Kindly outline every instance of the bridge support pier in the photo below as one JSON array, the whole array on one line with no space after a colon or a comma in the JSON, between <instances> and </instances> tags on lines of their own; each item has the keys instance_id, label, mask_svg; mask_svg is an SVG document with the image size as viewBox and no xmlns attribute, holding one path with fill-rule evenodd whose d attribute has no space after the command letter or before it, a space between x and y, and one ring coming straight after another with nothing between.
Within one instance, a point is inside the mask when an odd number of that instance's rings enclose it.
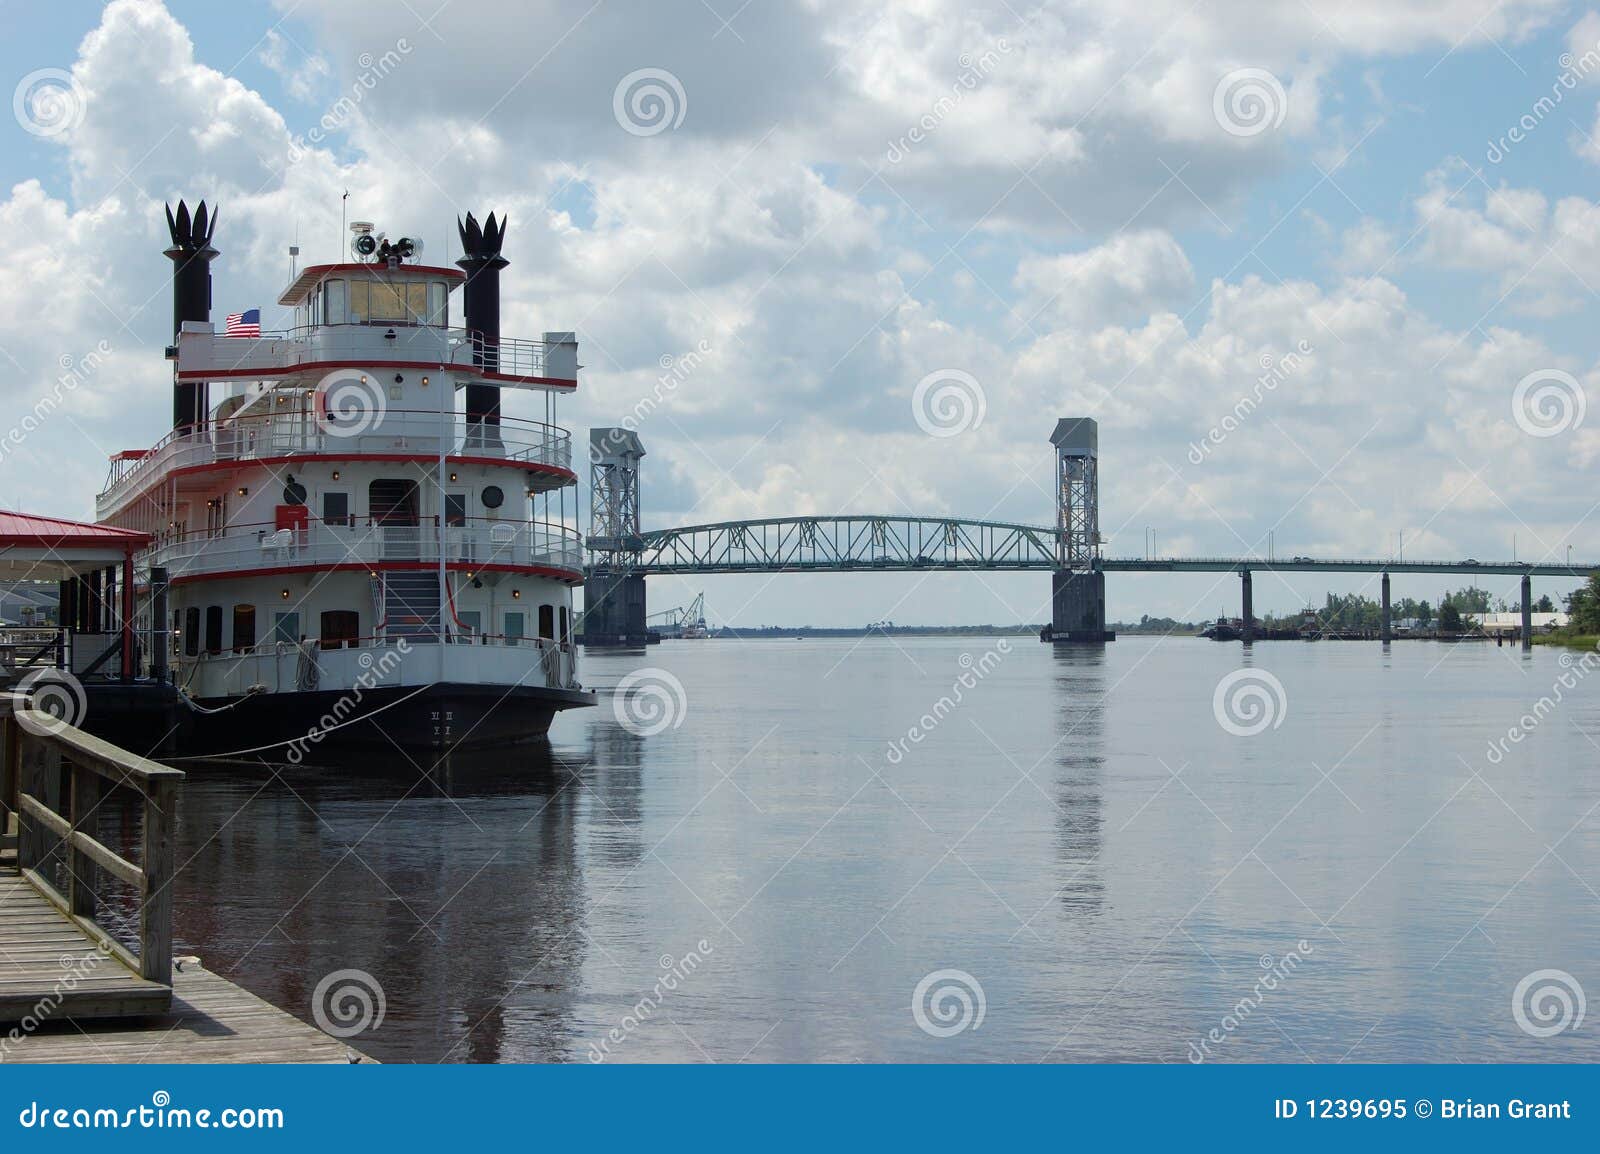
<instances>
[{"instance_id":1,"label":"bridge support pier","mask_svg":"<svg viewBox=\"0 0 1600 1154\"><path fill-rule=\"evenodd\" d=\"M639 647L648 644L649 633L646 623L646 588L644 575L601 570L595 572L586 579L584 587L584 612L581 641L586 647Z\"/></svg>"},{"instance_id":2,"label":"bridge support pier","mask_svg":"<svg viewBox=\"0 0 1600 1154\"><path fill-rule=\"evenodd\" d=\"M1056 570L1052 576L1052 618L1048 639L1055 643L1077 643L1100 644L1115 638L1105 630L1104 573L1098 570L1082 571Z\"/></svg>"},{"instance_id":3,"label":"bridge support pier","mask_svg":"<svg viewBox=\"0 0 1600 1154\"><path fill-rule=\"evenodd\" d=\"M1390 574L1386 571L1382 574L1381 583L1381 600L1380 641L1385 645L1391 644L1392 638L1391 591Z\"/></svg>"},{"instance_id":4,"label":"bridge support pier","mask_svg":"<svg viewBox=\"0 0 1600 1154\"><path fill-rule=\"evenodd\" d=\"M1520 622L1521 646L1524 651L1528 651L1532 649L1531 590L1531 576L1525 573L1521 579L1521 618Z\"/></svg>"},{"instance_id":5,"label":"bridge support pier","mask_svg":"<svg viewBox=\"0 0 1600 1154\"><path fill-rule=\"evenodd\" d=\"M1253 575L1249 569L1241 569L1242 595L1241 637L1243 645L1251 645L1255 638L1255 621L1253 615Z\"/></svg>"}]
</instances>

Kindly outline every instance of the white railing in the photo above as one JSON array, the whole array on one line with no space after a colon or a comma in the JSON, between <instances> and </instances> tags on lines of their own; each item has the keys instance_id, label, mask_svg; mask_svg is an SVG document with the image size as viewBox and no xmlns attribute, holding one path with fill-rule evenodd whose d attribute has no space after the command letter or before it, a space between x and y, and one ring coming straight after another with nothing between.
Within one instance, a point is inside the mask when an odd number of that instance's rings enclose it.
<instances>
[{"instance_id":1,"label":"white railing","mask_svg":"<svg viewBox=\"0 0 1600 1154\"><path fill-rule=\"evenodd\" d=\"M297 407L289 411L229 418L199 430L174 430L141 457L114 459L106 486L98 498L98 514L104 517L146 478L161 476L169 470L222 461L240 461L296 455L358 456L365 453L396 453L437 454L442 434L448 441L448 455L498 458L513 463L571 469L571 437L569 431L558 426L502 416L498 425L469 424L464 414L385 409L328 415Z\"/></svg>"},{"instance_id":2,"label":"white railing","mask_svg":"<svg viewBox=\"0 0 1600 1154\"><path fill-rule=\"evenodd\" d=\"M212 332L189 330L180 334L178 344L178 371L183 374L282 373L304 365L326 362L424 362L457 369L477 368L510 376L576 380L576 344L569 340L534 340L502 336L494 346L476 348L470 330L425 325L372 323L337 324L263 333L260 338L238 338Z\"/></svg>"},{"instance_id":3,"label":"white railing","mask_svg":"<svg viewBox=\"0 0 1600 1154\"><path fill-rule=\"evenodd\" d=\"M278 567L328 568L336 565L367 564L396 560L434 562L440 559L440 529L434 524L337 524L318 521L299 529L275 529L269 526L232 527L220 536L193 535L179 541L159 542L148 554L150 565L167 567L170 578ZM581 573L583 565L582 536L576 529L549 522L474 519L443 529L443 559L448 563L475 566L498 565L541 566Z\"/></svg>"},{"instance_id":4,"label":"white railing","mask_svg":"<svg viewBox=\"0 0 1600 1154\"><path fill-rule=\"evenodd\" d=\"M310 643L268 642L241 652L227 651L181 659L179 679L191 695L203 698L237 696L263 685L269 692L291 692L309 687L313 674L317 690L346 690L358 684L403 687L431 684L443 680L470 684L519 685L572 690L578 686L576 649L572 644L541 638L468 637L454 633L443 642L406 638L403 652L397 639L361 638L337 649L323 649Z\"/></svg>"}]
</instances>

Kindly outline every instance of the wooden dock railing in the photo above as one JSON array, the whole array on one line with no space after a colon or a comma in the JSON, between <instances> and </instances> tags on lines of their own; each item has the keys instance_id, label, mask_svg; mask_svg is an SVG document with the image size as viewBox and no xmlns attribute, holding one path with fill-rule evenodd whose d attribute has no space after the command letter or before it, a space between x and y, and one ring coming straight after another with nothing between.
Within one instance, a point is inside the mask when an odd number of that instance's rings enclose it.
<instances>
[{"instance_id":1,"label":"wooden dock railing","mask_svg":"<svg viewBox=\"0 0 1600 1154\"><path fill-rule=\"evenodd\" d=\"M172 917L176 827L182 772L136 755L41 713L18 717L8 696L0 694L0 823L17 822L17 866L22 877L105 953L118 959L145 980L170 987L172 980ZM109 790L120 790L137 799L142 813L142 852L136 865L94 837L97 809ZM96 884L101 870L132 887L138 903L138 955L132 954L97 922Z\"/></svg>"}]
</instances>

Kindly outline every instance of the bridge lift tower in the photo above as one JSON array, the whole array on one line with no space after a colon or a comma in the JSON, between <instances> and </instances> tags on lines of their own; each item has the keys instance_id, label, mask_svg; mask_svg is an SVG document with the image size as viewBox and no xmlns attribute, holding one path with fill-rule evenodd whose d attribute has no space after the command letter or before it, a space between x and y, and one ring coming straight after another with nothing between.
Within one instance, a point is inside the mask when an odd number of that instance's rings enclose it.
<instances>
[{"instance_id":1,"label":"bridge lift tower","mask_svg":"<svg viewBox=\"0 0 1600 1154\"><path fill-rule=\"evenodd\" d=\"M1052 642L1101 644L1115 637L1105 630L1104 573L1100 564L1101 537L1098 516L1098 424L1091 418L1061 418L1050 438L1056 450L1056 487L1057 567L1052 576L1052 622L1046 638Z\"/></svg>"},{"instance_id":2,"label":"bridge lift tower","mask_svg":"<svg viewBox=\"0 0 1600 1154\"><path fill-rule=\"evenodd\" d=\"M590 646L641 646L648 643L645 577L631 572L627 560L640 549L640 462L645 453L637 434L623 427L609 427L590 430L591 518L588 545L592 560L584 588L585 609L582 624L583 644Z\"/></svg>"}]
</instances>

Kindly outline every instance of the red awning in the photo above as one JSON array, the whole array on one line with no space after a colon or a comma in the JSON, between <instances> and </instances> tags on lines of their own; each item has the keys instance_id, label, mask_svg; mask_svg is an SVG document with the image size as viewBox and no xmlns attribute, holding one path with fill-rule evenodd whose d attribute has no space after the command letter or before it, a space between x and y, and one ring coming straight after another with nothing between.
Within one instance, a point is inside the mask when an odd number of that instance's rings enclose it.
<instances>
[{"instance_id":1,"label":"red awning","mask_svg":"<svg viewBox=\"0 0 1600 1154\"><path fill-rule=\"evenodd\" d=\"M76 548L100 550L110 547L122 551L140 548L150 540L149 534L107 526L15 512L0 511L0 546L51 548L59 550Z\"/></svg>"}]
</instances>

